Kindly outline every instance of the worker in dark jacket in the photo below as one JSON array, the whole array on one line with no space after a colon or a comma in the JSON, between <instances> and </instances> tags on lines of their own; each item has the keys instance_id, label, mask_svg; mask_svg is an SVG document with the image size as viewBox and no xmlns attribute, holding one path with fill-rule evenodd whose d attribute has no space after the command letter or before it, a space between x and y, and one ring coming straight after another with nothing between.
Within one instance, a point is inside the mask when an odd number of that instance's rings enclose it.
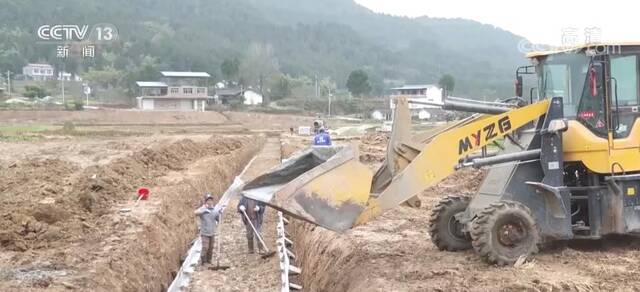
<instances>
[{"instance_id":1,"label":"worker in dark jacket","mask_svg":"<svg viewBox=\"0 0 640 292\"><path fill-rule=\"evenodd\" d=\"M237 207L238 213L240 213L242 220L245 225L248 245L248 253L250 254L254 253L254 242L259 240L254 232L253 228L255 228L256 232L260 233L266 208L264 203L260 202L247 198L243 196L240 201ZM260 242L256 242L259 252L263 252L263 248ZM247 222L247 216L251 220ZM253 225L252 229L251 223Z\"/></svg>"},{"instance_id":2,"label":"worker in dark jacket","mask_svg":"<svg viewBox=\"0 0 640 292\"><path fill-rule=\"evenodd\" d=\"M204 204L195 211L195 215L199 218L200 222L199 226L202 245L201 262L203 265L211 263L215 235L220 213L221 211L215 207L214 198L211 194L205 195Z\"/></svg>"}]
</instances>

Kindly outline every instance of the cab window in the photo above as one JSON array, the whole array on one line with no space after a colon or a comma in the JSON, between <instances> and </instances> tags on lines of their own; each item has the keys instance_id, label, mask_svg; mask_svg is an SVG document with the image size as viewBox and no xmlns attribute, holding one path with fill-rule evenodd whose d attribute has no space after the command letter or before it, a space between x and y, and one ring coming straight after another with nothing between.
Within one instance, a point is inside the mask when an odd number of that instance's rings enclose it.
<instances>
[{"instance_id":1,"label":"cab window","mask_svg":"<svg viewBox=\"0 0 640 292\"><path fill-rule=\"evenodd\" d=\"M611 72L612 82L615 95L615 86L617 85L618 106L631 106L638 105L638 86L637 63L637 56L631 55L632 56L612 57L611 62Z\"/></svg>"},{"instance_id":2,"label":"cab window","mask_svg":"<svg viewBox=\"0 0 640 292\"><path fill-rule=\"evenodd\" d=\"M632 108L638 105L638 80L637 55L629 55L627 56L612 56L610 62L611 66L610 69L611 77L612 97L611 104L613 117L612 121L615 138L623 138L628 136L637 116L637 111L633 111Z\"/></svg>"},{"instance_id":3,"label":"cab window","mask_svg":"<svg viewBox=\"0 0 640 292\"><path fill-rule=\"evenodd\" d=\"M594 66L588 69L589 74L585 74L585 80L583 83L583 89L577 111L576 119L579 121L596 134L600 136L606 137L607 131L607 124L605 103L604 92L604 88L602 66ZM592 81L595 81L596 88L592 88Z\"/></svg>"},{"instance_id":4,"label":"cab window","mask_svg":"<svg viewBox=\"0 0 640 292\"><path fill-rule=\"evenodd\" d=\"M540 61L542 66L539 78L539 93L542 98L557 97L563 97L564 109L564 116L571 118L576 117L578 107L581 96L589 60L584 54L561 54L550 56Z\"/></svg>"}]
</instances>

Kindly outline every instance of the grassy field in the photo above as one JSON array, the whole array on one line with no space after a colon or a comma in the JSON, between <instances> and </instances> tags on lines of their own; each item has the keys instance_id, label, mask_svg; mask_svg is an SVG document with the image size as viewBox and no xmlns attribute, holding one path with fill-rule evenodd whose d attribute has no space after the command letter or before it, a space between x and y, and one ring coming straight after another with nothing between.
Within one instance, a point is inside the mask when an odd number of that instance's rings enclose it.
<instances>
[{"instance_id":1,"label":"grassy field","mask_svg":"<svg viewBox=\"0 0 640 292\"><path fill-rule=\"evenodd\" d=\"M34 133L59 129L63 126L57 126L49 124L35 124L31 123L29 124L8 124L0 125L0 135L19 135L23 134Z\"/></svg>"},{"instance_id":2,"label":"grassy field","mask_svg":"<svg viewBox=\"0 0 640 292\"><path fill-rule=\"evenodd\" d=\"M0 141L10 142L19 141L33 141L41 139L44 132L60 130L64 127L60 126L57 126L49 124L4 124L0 126Z\"/></svg>"}]
</instances>

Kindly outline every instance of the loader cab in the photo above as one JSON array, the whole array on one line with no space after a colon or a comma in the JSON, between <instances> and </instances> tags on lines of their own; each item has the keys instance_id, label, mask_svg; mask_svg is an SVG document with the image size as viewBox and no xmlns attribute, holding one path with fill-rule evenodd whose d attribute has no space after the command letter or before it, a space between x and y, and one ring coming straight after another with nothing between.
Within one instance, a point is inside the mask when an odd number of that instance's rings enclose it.
<instances>
[{"instance_id":1,"label":"loader cab","mask_svg":"<svg viewBox=\"0 0 640 292\"><path fill-rule=\"evenodd\" d=\"M640 188L640 116L638 108L640 101L640 45L614 45L587 46L565 52L539 53L530 55L538 78L538 100L553 97L563 97L564 105L563 109L564 115L569 121L569 128L563 135L564 183L570 193L571 225L575 237L594 238L613 233L640 233L640 200L635 189Z\"/></svg>"},{"instance_id":2,"label":"loader cab","mask_svg":"<svg viewBox=\"0 0 640 292\"><path fill-rule=\"evenodd\" d=\"M567 161L583 162L591 172L602 173L640 171L640 156L631 155L631 148L638 152L640 137L640 124L636 125L639 115L638 106L640 101L639 74L640 45L614 45L587 46L568 51L533 53L529 55L536 70L537 77L537 99L544 99L552 97L563 97L564 107L564 116L571 121L569 131L564 135L565 141L564 150Z\"/></svg>"}]
</instances>

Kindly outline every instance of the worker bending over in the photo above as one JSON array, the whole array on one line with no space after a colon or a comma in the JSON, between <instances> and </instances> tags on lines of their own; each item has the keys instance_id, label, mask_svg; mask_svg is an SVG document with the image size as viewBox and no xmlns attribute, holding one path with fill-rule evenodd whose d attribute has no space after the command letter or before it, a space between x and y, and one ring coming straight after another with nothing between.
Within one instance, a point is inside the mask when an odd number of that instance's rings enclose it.
<instances>
[{"instance_id":1,"label":"worker bending over","mask_svg":"<svg viewBox=\"0 0 640 292\"><path fill-rule=\"evenodd\" d=\"M211 263L214 241L214 237L219 219L220 210L215 208L214 197L210 194L205 195L204 204L195 211L195 215L200 219L200 223L199 227L202 245L201 260L201 265L209 264Z\"/></svg>"},{"instance_id":2,"label":"worker bending over","mask_svg":"<svg viewBox=\"0 0 640 292\"><path fill-rule=\"evenodd\" d=\"M323 129L325 128L321 128L318 133L314 138L314 146L331 146L332 144L331 138L329 134Z\"/></svg>"},{"instance_id":3,"label":"worker bending over","mask_svg":"<svg viewBox=\"0 0 640 292\"><path fill-rule=\"evenodd\" d=\"M259 240L253 229L254 227L256 232L260 233L264 215L266 209L264 203L260 202L247 198L243 196L240 201L237 207L243 222L245 224L248 246L248 253L253 255L254 251L254 242ZM263 247L258 241L256 244L260 253L263 252ZM247 222L247 216L251 220Z\"/></svg>"}]
</instances>

